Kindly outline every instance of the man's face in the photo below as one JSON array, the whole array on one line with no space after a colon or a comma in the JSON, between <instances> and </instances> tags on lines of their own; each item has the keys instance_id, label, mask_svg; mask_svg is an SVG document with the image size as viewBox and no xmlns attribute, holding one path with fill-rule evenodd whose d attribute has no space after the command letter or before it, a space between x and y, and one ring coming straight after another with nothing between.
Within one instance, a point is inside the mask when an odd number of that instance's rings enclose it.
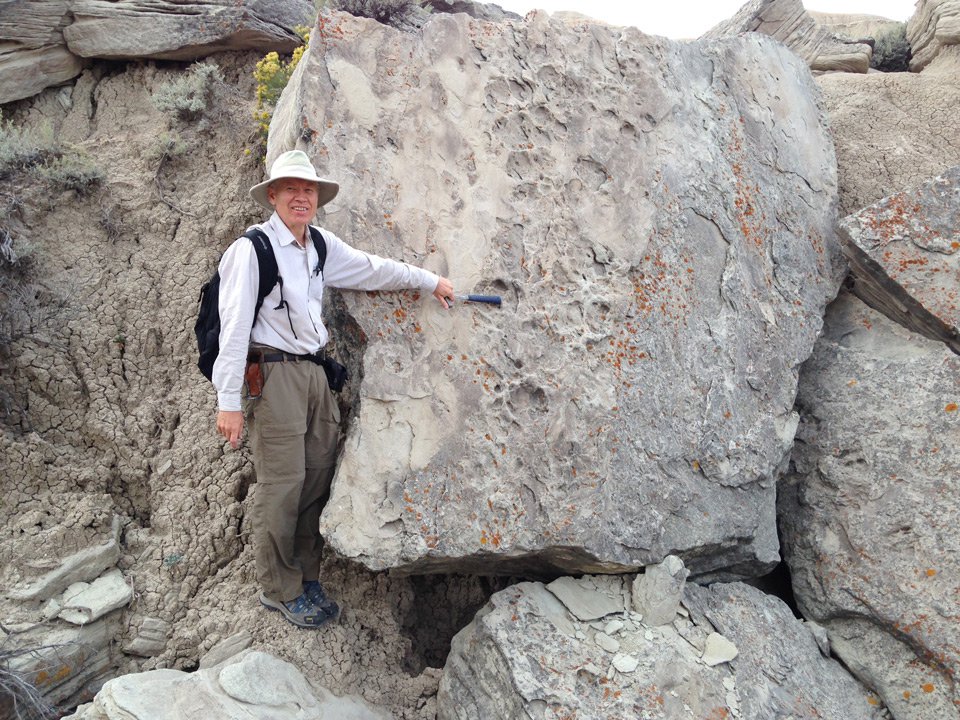
<instances>
[{"instance_id":1,"label":"man's face","mask_svg":"<svg viewBox=\"0 0 960 720\"><path fill-rule=\"evenodd\" d=\"M307 180L292 178L281 178L271 183L267 190L267 197L286 226L291 229L300 228L310 223L317 211L318 195L318 187L316 183Z\"/></svg>"}]
</instances>

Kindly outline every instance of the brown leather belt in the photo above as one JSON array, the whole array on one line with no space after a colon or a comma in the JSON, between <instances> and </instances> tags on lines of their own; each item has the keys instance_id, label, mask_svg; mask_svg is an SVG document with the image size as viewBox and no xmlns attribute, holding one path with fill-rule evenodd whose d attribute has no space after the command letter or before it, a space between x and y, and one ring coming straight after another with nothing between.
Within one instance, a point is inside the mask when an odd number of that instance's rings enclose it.
<instances>
[{"instance_id":1,"label":"brown leather belt","mask_svg":"<svg viewBox=\"0 0 960 720\"><path fill-rule=\"evenodd\" d=\"M316 353L299 355L280 351L270 352L251 351L248 355L248 362L311 362L318 365L323 363L326 358L325 350L321 350Z\"/></svg>"}]
</instances>

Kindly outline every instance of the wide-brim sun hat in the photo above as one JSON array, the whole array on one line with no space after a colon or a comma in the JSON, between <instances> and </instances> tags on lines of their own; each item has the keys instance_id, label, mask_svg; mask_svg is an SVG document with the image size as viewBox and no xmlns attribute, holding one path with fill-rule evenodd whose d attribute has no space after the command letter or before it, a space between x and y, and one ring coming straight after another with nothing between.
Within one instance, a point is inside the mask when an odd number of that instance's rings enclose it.
<instances>
[{"instance_id":1,"label":"wide-brim sun hat","mask_svg":"<svg viewBox=\"0 0 960 720\"><path fill-rule=\"evenodd\" d=\"M318 208L333 200L339 190L339 184L333 181L318 176L314 167L306 153L299 150L292 150L283 153L276 158L271 167L269 179L252 187L249 192L251 196L258 204L271 211L275 208L270 204L267 191L270 184L276 180L283 178L294 178L316 182L318 186Z\"/></svg>"}]
</instances>

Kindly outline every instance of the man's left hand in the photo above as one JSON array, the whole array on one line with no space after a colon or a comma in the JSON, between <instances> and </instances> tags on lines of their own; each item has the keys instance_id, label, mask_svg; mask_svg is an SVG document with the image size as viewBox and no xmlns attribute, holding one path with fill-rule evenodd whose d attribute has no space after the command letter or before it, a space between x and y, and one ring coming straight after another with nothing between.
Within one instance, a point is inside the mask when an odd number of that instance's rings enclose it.
<instances>
[{"instance_id":1,"label":"man's left hand","mask_svg":"<svg viewBox=\"0 0 960 720\"><path fill-rule=\"evenodd\" d=\"M452 283L446 277L441 277L433 293L434 297L448 310L452 305L454 300L454 289Z\"/></svg>"}]
</instances>

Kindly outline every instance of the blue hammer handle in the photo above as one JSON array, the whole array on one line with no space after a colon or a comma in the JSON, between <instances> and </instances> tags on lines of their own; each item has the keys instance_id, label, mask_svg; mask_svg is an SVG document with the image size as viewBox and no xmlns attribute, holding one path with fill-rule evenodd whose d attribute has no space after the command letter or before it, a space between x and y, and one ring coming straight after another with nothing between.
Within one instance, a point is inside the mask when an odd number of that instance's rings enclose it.
<instances>
[{"instance_id":1,"label":"blue hammer handle","mask_svg":"<svg viewBox=\"0 0 960 720\"><path fill-rule=\"evenodd\" d=\"M502 305L502 299L500 296L492 295L479 295L471 294L469 295L457 295L455 299L466 302L474 302L490 304L498 306L498 307Z\"/></svg>"}]
</instances>

